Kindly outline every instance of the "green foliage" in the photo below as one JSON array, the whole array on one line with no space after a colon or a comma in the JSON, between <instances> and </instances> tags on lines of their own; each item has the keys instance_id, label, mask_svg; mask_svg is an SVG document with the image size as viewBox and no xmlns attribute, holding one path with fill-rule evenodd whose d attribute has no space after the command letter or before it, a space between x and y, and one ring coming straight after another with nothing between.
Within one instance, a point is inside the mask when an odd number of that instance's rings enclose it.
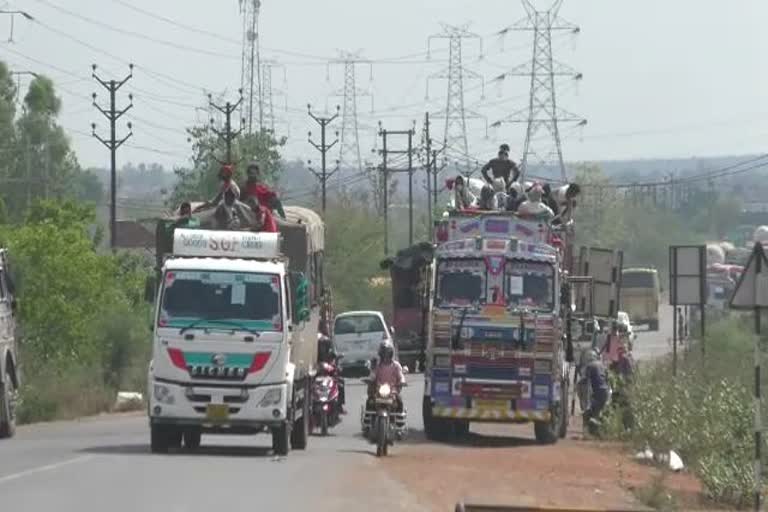
<instances>
[{"instance_id":1,"label":"green foliage","mask_svg":"<svg viewBox=\"0 0 768 512\"><path fill-rule=\"evenodd\" d=\"M632 388L631 401L635 419L635 428L626 436L640 448L647 443L657 452L675 449L699 477L711 499L740 505L749 500L753 487L752 461L754 449L752 430L751 372L743 371L750 366L753 338L739 321L731 320L713 326L707 340L707 356L704 360L698 350L692 351L680 364L677 378L672 377L670 362L665 360L641 372Z\"/></svg>"},{"instance_id":2,"label":"green foliage","mask_svg":"<svg viewBox=\"0 0 768 512\"><path fill-rule=\"evenodd\" d=\"M350 310L368 309L381 311L388 315L391 311L391 290L389 286L377 286L372 281L372 277L388 275L380 270L379 264L384 256L383 240L384 236L381 218L362 205L343 200L341 203L329 208L326 214L326 245L329 249L326 258L326 279L333 286L334 298L334 306L337 313Z\"/></svg>"},{"instance_id":3,"label":"green foliage","mask_svg":"<svg viewBox=\"0 0 768 512\"><path fill-rule=\"evenodd\" d=\"M20 116L13 105L17 94L8 67L0 61L0 146L2 153L0 160L0 181L4 182L0 190L0 195L13 221L20 221L24 216L26 207L42 197L89 199L95 201L101 199L100 188L89 177L84 176L70 145L69 139L57 121L62 105L61 99L57 96L54 84L49 78L42 76L33 79L23 97L24 108Z\"/></svg>"},{"instance_id":4,"label":"green foliage","mask_svg":"<svg viewBox=\"0 0 768 512\"><path fill-rule=\"evenodd\" d=\"M171 195L170 204L174 206L185 200L196 201L204 201L213 197L218 190L220 165L213 156L223 160L226 154L225 145L213 131L209 125L187 129L192 141L192 168L176 168L174 172L178 180ZM255 160L259 165L262 176L268 182L275 183L279 178L282 167L279 150L285 143L285 138L276 139L271 133L265 132L239 135L233 142L232 159L235 164L234 180L241 184L245 178L245 170L248 163Z\"/></svg>"},{"instance_id":5,"label":"green foliage","mask_svg":"<svg viewBox=\"0 0 768 512\"><path fill-rule=\"evenodd\" d=\"M20 417L24 420L42 420L103 410L119 386L130 385L136 389L145 376L150 347L150 336L146 325L147 311L142 299L144 278L149 270L141 257L128 254L98 254L88 231L94 219L93 210L73 202L58 203L49 201L35 204L28 213L25 224L19 227L1 229L0 236L9 248L19 280L19 313L22 330L22 356L25 368Z\"/></svg>"}]
</instances>

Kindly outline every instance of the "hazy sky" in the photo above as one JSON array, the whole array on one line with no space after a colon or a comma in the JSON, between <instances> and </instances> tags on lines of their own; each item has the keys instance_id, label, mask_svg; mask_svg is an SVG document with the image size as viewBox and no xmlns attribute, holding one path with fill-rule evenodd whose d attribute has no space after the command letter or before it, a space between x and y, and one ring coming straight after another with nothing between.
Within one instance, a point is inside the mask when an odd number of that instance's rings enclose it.
<instances>
[{"instance_id":1,"label":"hazy sky","mask_svg":"<svg viewBox=\"0 0 768 512\"><path fill-rule=\"evenodd\" d=\"M740 0L725 3L712 0L566 0L560 15L582 27L579 36L560 35L554 40L555 57L584 73L583 81L562 80L559 105L589 120L584 130L562 127L566 160L702 156L766 151L768 132L768 66L764 65L768 47L768 1ZM491 79L530 58L531 33L510 33L503 39L494 34L526 15L520 3L508 0L325 0L262 0L261 33L264 57L284 63L273 71L273 88L286 92L274 100L279 132L289 136L286 158L318 159L314 149L306 143L306 131L317 127L306 115L306 104L333 108L341 99L328 96L343 87L343 66L325 66L341 49L358 51L373 64L357 66L357 86L373 95L358 99L361 150L365 159L373 159L374 129L380 119L389 129L406 129L426 111L443 108L448 84L440 79L430 82L430 101L425 101L427 77L447 66L446 40L435 40L430 61L426 54L428 36L441 32L440 23L459 24L471 22L470 30L483 36L484 59L480 60L478 41L466 41L464 65L486 77L485 98L477 81L466 82L465 104L493 122L526 105L528 82L523 78L510 78L499 84ZM58 82L65 105L61 123L69 130L82 164L107 166L108 151L89 136L91 120L97 122L104 135L107 121L90 106L90 93L97 91L102 102L107 94L90 79L90 63L98 63L104 78L124 76L128 61L137 64L133 80L120 92L121 105L133 91L135 107L129 116L136 136L119 153L119 162L157 161L167 166L183 163L189 152L184 127L205 120L203 90L228 91L233 99L240 84L240 41L242 24L237 0L12 0L5 7L27 10L40 23L16 19L13 43L0 43L0 57L15 69L43 72ZM470 153L486 159L499 142L508 141L517 155L523 147L522 127L507 124L485 137L485 121L468 120ZM125 4L220 35L216 38L186 30L130 9ZM177 48L119 33L115 28L189 47ZM56 10L55 5L109 26L100 26ZM0 18L0 35L5 42L11 29L8 17ZM441 139L441 121L436 121L434 138Z\"/></svg>"}]
</instances>

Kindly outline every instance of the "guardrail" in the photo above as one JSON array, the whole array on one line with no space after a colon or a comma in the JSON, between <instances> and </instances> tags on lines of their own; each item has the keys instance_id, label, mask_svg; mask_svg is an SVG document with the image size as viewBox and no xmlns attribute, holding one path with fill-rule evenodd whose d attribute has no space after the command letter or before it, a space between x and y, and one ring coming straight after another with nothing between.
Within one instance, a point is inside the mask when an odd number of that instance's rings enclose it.
<instances>
[{"instance_id":1,"label":"guardrail","mask_svg":"<svg viewBox=\"0 0 768 512\"><path fill-rule=\"evenodd\" d=\"M485 504L477 502L460 502L456 504L455 512L558 512L637 512L651 510L646 508L596 508L550 507L531 505L515 505Z\"/></svg>"}]
</instances>

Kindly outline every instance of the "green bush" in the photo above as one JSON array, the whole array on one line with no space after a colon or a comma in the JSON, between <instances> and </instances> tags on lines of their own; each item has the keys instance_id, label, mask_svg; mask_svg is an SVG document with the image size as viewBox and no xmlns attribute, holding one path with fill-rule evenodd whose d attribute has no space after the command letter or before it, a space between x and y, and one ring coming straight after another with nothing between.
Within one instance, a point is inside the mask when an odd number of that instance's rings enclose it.
<instances>
[{"instance_id":1,"label":"green bush","mask_svg":"<svg viewBox=\"0 0 768 512\"><path fill-rule=\"evenodd\" d=\"M752 350L754 339L739 320L726 320L713 326L707 338L707 356L703 358L698 347L693 347L687 356L679 362L678 378L673 378L669 359L645 367L639 374L631 391L631 400L635 421L634 430L621 435L640 448L647 443L653 450L662 452L672 449L678 452L686 463L700 478L710 499L740 505L751 498L754 483L752 464L754 452L752 398ZM608 422L615 434L619 432L616 420Z\"/></svg>"},{"instance_id":2,"label":"green bush","mask_svg":"<svg viewBox=\"0 0 768 512\"><path fill-rule=\"evenodd\" d=\"M24 369L19 420L25 422L68 418L104 411L112 406L118 389L143 390L151 347L147 306L142 302L143 280L150 270L143 257L127 254L101 254L95 249L97 240L88 235L88 228L93 222L93 211L70 203L42 202L31 209L23 226L0 226L0 240L9 247L15 270L19 274L18 284L22 363Z\"/></svg>"}]
</instances>

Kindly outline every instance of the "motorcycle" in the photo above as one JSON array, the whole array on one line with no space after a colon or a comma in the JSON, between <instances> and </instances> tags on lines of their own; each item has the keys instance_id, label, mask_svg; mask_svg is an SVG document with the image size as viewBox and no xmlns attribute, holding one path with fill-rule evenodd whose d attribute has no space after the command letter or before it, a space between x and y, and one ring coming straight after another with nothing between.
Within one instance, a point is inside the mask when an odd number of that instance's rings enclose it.
<instances>
[{"instance_id":1,"label":"motorcycle","mask_svg":"<svg viewBox=\"0 0 768 512\"><path fill-rule=\"evenodd\" d=\"M311 426L313 430L319 426L322 437L328 435L328 429L333 427L340 423L341 410L337 369L332 365L328 363L321 363L320 370L313 383L313 405Z\"/></svg>"},{"instance_id":2,"label":"motorcycle","mask_svg":"<svg viewBox=\"0 0 768 512\"><path fill-rule=\"evenodd\" d=\"M377 385L372 401L373 409L369 410L364 406L362 421L364 434L371 442L376 444L377 448L376 455L379 457L388 455L389 446L393 445L396 439L401 440L405 435L407 430L406 423L406 411L403 405L403 412L397 412L398 392L387 383ZM367 384L372 385L371 379L363 379Z\"/></svg>"}]
</instances>

